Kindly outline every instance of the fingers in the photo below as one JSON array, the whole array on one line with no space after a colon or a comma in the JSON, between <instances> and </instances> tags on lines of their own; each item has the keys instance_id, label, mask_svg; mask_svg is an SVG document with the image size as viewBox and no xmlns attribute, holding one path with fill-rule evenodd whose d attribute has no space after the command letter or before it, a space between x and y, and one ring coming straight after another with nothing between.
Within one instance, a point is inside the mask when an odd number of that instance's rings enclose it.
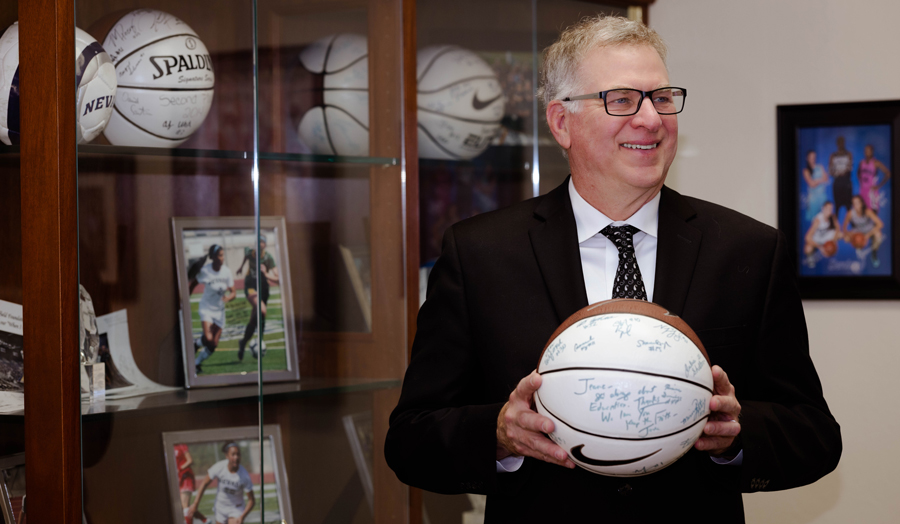
<instances>
[{"instance_id":1,"label":"fingers","mask_svg":"<svg viewBox=\"0 0 900 524\"><path fill-rule=\"evenodd\" d=\"M542 382L542 377L535 371L522 379L510 396L510 401L520 401L525 402L530 405L534 394L539 388Z\"/></svg>"},{"instance_id":2,"label":"fingers","mask_svg":"<svg viewBox=\"0 0 900 524\"><path fill-rule=\"evenodd\" d=\"M724 370L720 366L716 365L711 368L714 382L714 395L710 401L710 415L700 439L695 444L696 449L706 451L713 455L720 455L724 453L731 447L741 430L739 419L741 407L735 395L735 389Z\"/></svg>"},{"instance_id":3,"label":"fingers","mask_svg":"<svg viewBox=\"0 0 900 524\"><path fill-rule=\"evenodd\" d=\"M512 454L531 457L568 468L574 468L575 464L568 459L567 452L544 435L554 430L554 425L552 420L534 411L531 406L531 401L536 390L541 386L541 376L534 372L521 380L516 388L510 395L509 402L503 407L498 418L497 436L498 450L498 459L507 456L502 450Z\"/></svg>"}]
</instances>

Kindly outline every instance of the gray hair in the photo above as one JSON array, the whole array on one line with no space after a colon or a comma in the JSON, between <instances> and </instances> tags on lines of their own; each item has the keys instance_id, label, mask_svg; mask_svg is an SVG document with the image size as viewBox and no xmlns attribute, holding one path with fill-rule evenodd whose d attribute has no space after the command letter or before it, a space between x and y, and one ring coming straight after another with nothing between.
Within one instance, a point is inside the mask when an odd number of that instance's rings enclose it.
<instances>
[{"instance_id":1,"label":"gray hair","mask_svg":"<svg viewBox=\"0 0 900 524\"><path fill-rule=\"evenodd\" d=\"M542 64L541 80L537 95L545 109L552 100L579 95L588 88L580 84L579 72L580 64L588 53L598 48L626 45L647 45L655 49L665 65L667 56L667 47L660 36L641 22L617 16L601 15L586 17L577 23L565 29L556 42L544 50ZM582 101L567 103L566 109L570 112L579 112Z\"/></svg>"}]
</instances>

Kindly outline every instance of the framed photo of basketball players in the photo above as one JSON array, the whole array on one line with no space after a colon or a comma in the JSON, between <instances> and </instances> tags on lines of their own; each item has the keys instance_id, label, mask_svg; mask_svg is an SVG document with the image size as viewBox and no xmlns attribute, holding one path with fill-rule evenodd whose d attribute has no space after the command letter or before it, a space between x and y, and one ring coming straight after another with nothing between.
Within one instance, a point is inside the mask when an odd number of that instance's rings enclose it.
<instances>
[{"instance_id":1,"label":"framed photo of basketball players","mask_svg":"<svg viewBox=\"0 0 900 524\"><path fill-rule=\"evenodd\" d=\"M778 220L792 253L800 291L803 298L826 299L900 298L900 240L895 236L900 222L897 208L894 171L900 158L900 100L894 101L778 106L777 110L778 142Z\"/></svg>"},{"instance_id":2,"label":"framed photo of basketball players","mask_svg":"<svg viewBox=\"0 0 900 524\"><path fill-rule=\"evenodd\" d=\"M258 235L252 217L172 218L177 274L181 305L180 314L185 383L188 388L237 384L256 383L260 372L264 382L299 380L299 371L285 223L284 217L261 217Z\"/></svg>"},{"instance_id":3,"label":"framed photo of basketball players","mask_svg":"<svg viewBox=\"0 0 900 524\"><path fill-rule=\"evenodd\" d=\"M232 518L267 524L293 523L288 480L285 465L280 425L263 425L263 437L260 441L259 425L162 433L170 503L173 522L199 524L206 522L229 522Z\"/></svg>"}]
</instances>

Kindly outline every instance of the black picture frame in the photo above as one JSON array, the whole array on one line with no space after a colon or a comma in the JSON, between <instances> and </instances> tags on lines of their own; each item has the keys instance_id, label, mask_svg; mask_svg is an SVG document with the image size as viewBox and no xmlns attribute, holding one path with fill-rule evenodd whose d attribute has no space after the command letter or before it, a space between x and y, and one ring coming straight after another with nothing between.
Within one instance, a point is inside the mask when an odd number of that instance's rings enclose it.
<instances>
[{"instance_id":1,"label":"black picture frame","mask_svg":"<svg viewBox=\"0 0 900 524\"><path fill-rule=\"evenodd\" d=\"M778 225L785 235L793 255L794 267L801 296L806 299L900 299L900 214L897 209L896 164L900 159L900 100L866 102L777 106L778 210ZM850 209L846 204L849 189L851 205L858 208L848 220ZM830 202L836 223L830 219L826 203ZM828 228L835 231L830 246ZM839 151L838 140L843 140L845 150ZM866 160L866 168L861 170L861 160ZM811 185L804 175L808 175L815 182ZM861 220L858 230L853 224ZM826 183L815 183L825 177ZM874 216L864 209L871 209Z\"/></svg>"}]
</instances>

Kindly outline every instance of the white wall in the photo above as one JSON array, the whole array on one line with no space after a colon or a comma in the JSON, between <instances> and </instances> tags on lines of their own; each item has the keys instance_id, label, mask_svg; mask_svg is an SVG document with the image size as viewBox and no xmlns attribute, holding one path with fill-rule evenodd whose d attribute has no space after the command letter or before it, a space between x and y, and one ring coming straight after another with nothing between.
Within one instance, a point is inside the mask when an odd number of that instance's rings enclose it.
<instances>
[{"instance_id":1,"label":"white wall","mask_svg":"<svg viewBox=\"0 0 900 524\"><path fill-rule=\"evenodd\" d=\"M900 99L900 2L892 0L657 0L650 10L650 23L669 43L671 82L689 89L686 111L680 116L680 149L669 175L669 185L683 193L721 203L775 226L777 221L776 184L776 105L785 104ZM785 492L744 495L748 523L894 523L900 519L900 484L895 473L900 467L900 408L890 402L900 361L900 301L806 301L805 306L811 341L811 350L832 411L842 427L844 450L838 470L813 485Z\"/></svg>"}]
</instances>

